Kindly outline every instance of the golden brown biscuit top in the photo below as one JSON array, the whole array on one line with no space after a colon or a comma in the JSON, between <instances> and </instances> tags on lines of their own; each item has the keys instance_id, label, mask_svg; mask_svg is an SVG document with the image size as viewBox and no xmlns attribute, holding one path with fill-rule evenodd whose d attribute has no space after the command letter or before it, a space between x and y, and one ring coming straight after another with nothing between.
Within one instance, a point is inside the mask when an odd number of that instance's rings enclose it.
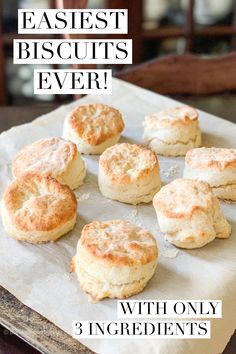
<instances>
[{"instance_id":1,"label":"golden brown biscuit top","mask_svg":"<svg viewBox=\"0 0 236 354\"><path fill-rule=\"evenodd\" d=\"M74 218L77 207L77 201L73 192L66 186L61 184L51 177L44 177L31 174L28 174L12 182L5 191L3 197L4 206L6 208L12 223L19 229L23 231L50 231L69 221Z\"/></svg>"},{"instance_id":2,"label":"golden brown biscuit top","mask_svg":"<svg viewBox=\"0 0 236 354\"><path fill-rule=\"evenodd\" d=\"M198 148L190 150L186 155L185 162L189 165L193 167L206 168L216 168L222 170L228 167L232 166L236 166L236 149L218 148L213 147L211 148L201 147L203 148Z\"/></svg>"},{"instance_id":3,"label":"golden brown biscuit top","mask_svg":"<svg viewBox=\"0 0 236 354\"><path fill-rule=\"evenodd\" d=\"M213 207L214 197L211 189L208 183L205 182L186 179L177 179L172 182L162 187L160 191L156 194L153 200L153 204L156 211L162 213L170 218L182 218L186 217L190 218L195 211L202 210L206 210Z\"/></svg>"},{"instance_id":4,"label":"golden brown biscuit top","mask_svg":"<svg viewBox=\"0 0 236 354\"><path fill-rule=\"evenodd\" d=\"M111 138L121 133L124 128L124 124L121 113L116 109L103 104L87 104L79 106L71 112L71 114L67 117L68 123L73 130L78 134L81 139L91 145L98 145Z\"/></svg>"},{"instance_id":5,"label":"golden brown biscuit top","mask_svg":"<svg viewBox=\"0 0 236 354\"><path fill-rule=\"evenodd\" d=\"M187 106L180 106L178 107L168 108L153 114L149 115L145 117L144 126L148 126L150 127L154 126L158 123L159 124L166 125L174 125L178 124L179 125L192 124L192 122L197 122L198 120L198 113L194 108Z\"/></svg>"},{"instance_id":6,"label":"golden brown biscuit top","mask_svg":"<svg viewBox=\"0 0 236 354\"><path fill-rule=\"evenodd\" d=\"M58 137L52 137L39 140L23 148L15 157L12 163L12 172L15 177L20 177L27 172L37 173L39 174L53 176L58 176L63 173L73 159L75 159L78 152L75 144L71 142Z\"/></svg>"},{"instance_id":7,"label":"golden brown biscuit top","mask_svg":"<svg viewBox=\"0 0 236 354\"><path fill-rule=\"evenodd\" d=\"M93 257L116 265L133 266L133 265L146 264L157 258L158 251L156 241L152 234L133 224L127 221L114 220L110 221L94 221L89 224L85 225L82 231L78 246L83 248Z\"/></svg>"},{"instance_id":8,"label":"golden brown biscuit top","mask_svg":"<svg viewBox=\"0 0 236 354\"><path fill-rule=\"evenodd\" d=\"M99 163L103 170L105 174L112 182L117 183L125 184L144 177L148 174L154 170L159 171L159 165L157 157L153 151L140 145L134 144L124 143L120 143L122 144L117 144L105 150L101 156L100 155Z\"/></svg>"}]
</instances>

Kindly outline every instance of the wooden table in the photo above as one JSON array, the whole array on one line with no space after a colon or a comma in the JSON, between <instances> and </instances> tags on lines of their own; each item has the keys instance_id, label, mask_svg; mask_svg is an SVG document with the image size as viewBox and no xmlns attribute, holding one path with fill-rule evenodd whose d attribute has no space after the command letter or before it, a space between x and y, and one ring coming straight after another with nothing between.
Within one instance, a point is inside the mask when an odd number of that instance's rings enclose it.
<instances>
[{"instance_id":1,"label":"wooden table","mask_svg":"<svg viewBox=\"0 0 236 354\"><path fill-rule=\"evenodd\" d=\"M54 354L74 354L82 353L87 354L92 353L90 350L71 337L46 319L20 302L12 295L0 286L0 354L35 354L40 352ZM0 107L0 132L10 128L12 126L28 122L40 115L48 112L56 108L56 105L48 105L46 106L8 107ZM223 353L224 354L236 354L236 331ZM228 117L227 111L224 117ZM225 104L226 110L227 110L227 102ZM207 111L207 106L205 110Z\"/></svg>"}]
</instances>

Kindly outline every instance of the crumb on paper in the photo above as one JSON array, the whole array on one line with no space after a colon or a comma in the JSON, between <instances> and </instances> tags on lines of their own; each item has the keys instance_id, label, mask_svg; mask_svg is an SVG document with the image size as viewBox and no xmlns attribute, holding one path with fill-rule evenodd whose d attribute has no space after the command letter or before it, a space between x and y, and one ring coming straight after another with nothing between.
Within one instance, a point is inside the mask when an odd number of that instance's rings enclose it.
<instances>
[{"instance_id":1,"label":"crumb on paper","mask_svg":"<svg viewBox=\"0 0 236 354\"><path fill-rule=\"evenodd\" d=\"M137 218L137 214L138 212L137 207L134 207L134 208L131 213L130 215L135 218L136 216Z\"/></svg>"},{"instance_id":2,"label":"crumb on paper","mask_svg":"<svg viewBox=\"0 0 236 354\"><path fill-rule=\"evenodd\" d=\"M163 250L162 255L166 258L176 258L176 255L177 257L179 251L176 249L169 249L167 248Z\"/></svg>"},{"instance_id":3,"label":"crumb on paper","mask_svg":"<svg viewBox=\"0 0 236 354\"><path fill-rule=\"evenodd\" d=\"M136 222L136 225L142 228L143 228L143 226L141 222Z\"/></svg>"},{"instance_id":4,"label":"crumb on paper","mask_svg":"<svg viewBox=\"0 0 236 354\"><path fill-rule=\"evenodd\" d=\"M136 205L133 210L128 214L129 218L131 219L133 223L136 223L137 221L137 217L138 211Z\"/></svg>"},{"instance_id":5,"label":"crumb on paper","mask_svg":"<svg viewBox=\"0 0 236 354\"><path fill-rule=\"evenodd\" d=\"M170 178L174 177L178 174L179 170L179 166L178 165L174 165L172 166L167 170L161 170L161 171L164 175L165 176L168 178Z\"/></svg>"},{"instance_id":6,"label":"crumb on paper","mask_svg":"<svg viewBox=\"0 0 236 354\"><path fill-rule=\"evenodd\" d=\"M82 195L78 197L78 199L80 202L83 201L88 200L90 197L90 193L86 193L82 194Z\"/></svg>"},{"instance_id":7,"label":"crumb on paper","mask_svg":"<svg viewBox=\"0 0 236 354\"><path fill-rule=\"evenodd\" d=\"M97 187L97 185L96 180L92 179L93 178L89 178L85 180L83 184L83 185L88 186L89 186L92 187L90 186Z\"/></svg>"},{"instance_id":8,"label":"crumb on paper","mask_svg":"<svg viewBox=\"0 0 236 354\"><path fill-rule=\"evenodd\" d=\"M70 262L69 269L70 269L70 273L75 272L75 262L74 257L73 257Z\"/></svg>"},{"instance_id":9,"label":"crumb on paper","mask_svg":"<svg viewBox=\"0 0 236 354\"><path fill-rule=\"evenodd\" d=\"M73 271L70 271L70 273L63 273L62 277L67 280L71 280L71 272Z\"/></svg>"}]
</instances>

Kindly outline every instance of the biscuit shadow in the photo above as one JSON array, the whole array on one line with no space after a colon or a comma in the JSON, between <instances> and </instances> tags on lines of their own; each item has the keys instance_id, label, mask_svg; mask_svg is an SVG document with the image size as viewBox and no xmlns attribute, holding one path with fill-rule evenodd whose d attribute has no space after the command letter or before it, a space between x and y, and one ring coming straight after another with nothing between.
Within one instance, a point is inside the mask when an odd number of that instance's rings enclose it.
<instances>
[{"instance_id":1,"label":"biscuit shadow","mask_svg":"<svg viewBox=\"0 0 236 354\"><path fill-rule=\"evenodd\" d=\"M93 186L91 187L96 187L98 190L98 175L94 173L87 170L86 176L84 182L82 186L78 187L75 191L76 192L82 191L84 187Z\"/></svg>"},{"instance_id":2,"label":"biscuit shadow","mask_svg":"<svg viewBox=\"0 0 236 354\"><path fill-rule=\"evenodd\" d=\"M232 146L226 137L225 137L221 135L210 133L204 133L203 131L202 138L202 146L211 147L231 148L232 148Z\"/></svg>"},{"instance_id":3,"label":"biscuit shadow","mask_svg":"<svg viewBox=\"0 0 236 354\"><path fill-rule=\"evenodd\" d=\"M134 144L145 145L144 143L137 139L135 139L125 136L121 136L119 143L127 143Z\"/></svg>"},{"instance_id":4,"label":"biscuit shadow","mask_svg":"<svg viewBox=\"0 0 236 354\"><path fill-rule=\"evenodd\" d=\"M78 215L77 216L77 221L74 227L74 228L58 241L59 244L63 246L63 245L65 246L69 245L73 247L76 247L78 241L81 235L81 232L84 226L84 225L88 224L91 220L83 217L84 216Z\"/></svg>"},{"instance_id":5,"label":"biscuit shadow","mask_svg":"<svg viewBox=\"0 0 236 354\"><path fill-rule=\"evenodd\" d=\"M78 215L78 219L76 224L74 228L71 233L73 234L73 239L76 234L77 238L77 242L80 237L81 233L81 232L84 226L90 222L92 221L88 218L83 217L80 215Z\"/></svg>"},{"instance_id":6,"label":"biscuit shadow","mask_svg":"<svg viewBox=\"0 0 236 354\"><path fill-rule=\"evenodd\" d=\"M42 251L43 253L43 258L47 259L46 264L51 263L57 266L58 272L62 272L64 274L69 274L70 262L71 258L75 255L76 251L76 247L81 234L81 231L84 225L88 223L88 220L78 215L78 219L76 224L72 231L69 232L56 241L42 244L35 245L27 244L25 242L24 246L30 249L33 247L32 252L42 258Z\"/></svg>"},{"instance_id":7,"label":"biscuit shadow","mask_svg":"<svg viewBox=\"0 0 236 354\"><path fill-rule=\"evenodd\" d=\"M129 297L129 300L143 300L145 297L145 300L162 299L166 296L166 291L167 285L171 283L176 284L181 282L181 287L183 287L183 290L191 286L191 279L189 279L182 274L176 271L173 271L165 266L160 262L158 262L157 268L154 275L149 281L144 289L139 293ZM112 303L112 299L107 298L103 300L103 303L108 303L106 304ZM167 294L171 296L173 294Z\"/></svg>"},{"instance_id":8,"label":"biscuit shadow","mask_svg":"<svg viewBox=\"0 0 236 354\"><path fill-rule=\"evenodd\" d=\"M62 247L67 245L74 246L76 245L81 234L82 229L90 220L81 216L81 215L77 214L77 221L73 229L69 232L64 235L57 240L55 241L51 241L43 243L37 244L33 244L25 242L19 241L18 241L20 245L29 249L31 249L35 252L39 252L40 253L43 249L45 253L51 253L51 247L55 247L57 245Z\"/></svg>"},{"instance_id":9,"label":"biscuit shadow","mask_svg":"<svg viewBox=\"0 0 236 354\"><path fill-rule=\"evenodd\" d=\"M155 274L148 284L148 286L153 287L154 285L157 289L164 289L166 288L166 284L171 282L175 284L179 282L180 282L185 285L183 286L187 288L190 283L191 285L191 280L190 280L181 273L176 270L174 271L170 268L169 268L164 265L159 260Z\"/></svg>"},{"instance_id":10,"label":"biscuit shadow","mask_svg":"<svg viewBox=\"0 0 236 354\"><path fill-rule=\"evenodd\" d=\"M231 217L225 215L227 214L223 211L224 214L226 219L229 223L231 226L231 236L232 234L236 229L236 221L231 218ZM222 205L221 208L222 209L223 209ZM235 203L236 202L232 203L235 204ZM226 203L227 205L227 202Z\"/></svg>"},{"instance_id":11,"label":"biscuit shadow","mask_svg":"<svg viewBox=\"0 0 236 354\"><path fill-rule=\"evenodd\" d=\"M182 286L184 290L185 289L192 285L191 284L191 279L188 278L183 275L176 270L174 272L172 269L168 268L161 263L161 260L158 264L154 275L148 283L147 285L141 293L135 295L130 299L143 299L145 295L145 299L154 299L163 298L164 294L165 294L166 290L170 283L177 284L177 283L181 283L181 288ZM151 296L150 294L149 296L148 292L152 292ZM153 295L153 292L155 292L155 295ZM171 293L170 296L172 295Z\"/></svg>"},{"instance_id":12,"label":"biscuit shadow","mask_svg":"<svg viewBox=\"0 0 236 354\"><path fill-rule=\"evenodd\" d=\"M89 161L97 162L97 164L100 156L100 154L95 155L89 154L91 155L87 154L81 154L82 158L86 161L84 162Z\"/></svg>"}]
</instances>

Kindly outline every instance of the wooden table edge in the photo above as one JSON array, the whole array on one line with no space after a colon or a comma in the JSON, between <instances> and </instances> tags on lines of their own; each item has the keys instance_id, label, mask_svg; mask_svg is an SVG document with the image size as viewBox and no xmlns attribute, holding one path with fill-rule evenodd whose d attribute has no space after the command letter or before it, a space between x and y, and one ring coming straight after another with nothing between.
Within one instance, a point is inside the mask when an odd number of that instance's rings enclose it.
<instances>
[{"instance_id":1,"label":"wooden table edge","mask_svg":"<svg viewBox=\"0 0 236 354\"><path fill-rule=\"evenodd\" d=\"M42 353L48 354L57 353L57 354L74 353L92 354L93 352L81 343L75 339L34 310L25 305L13 295L0 285L0 297L2 301L0 303L0 324Z\"/></svg>"}]
</instances>

